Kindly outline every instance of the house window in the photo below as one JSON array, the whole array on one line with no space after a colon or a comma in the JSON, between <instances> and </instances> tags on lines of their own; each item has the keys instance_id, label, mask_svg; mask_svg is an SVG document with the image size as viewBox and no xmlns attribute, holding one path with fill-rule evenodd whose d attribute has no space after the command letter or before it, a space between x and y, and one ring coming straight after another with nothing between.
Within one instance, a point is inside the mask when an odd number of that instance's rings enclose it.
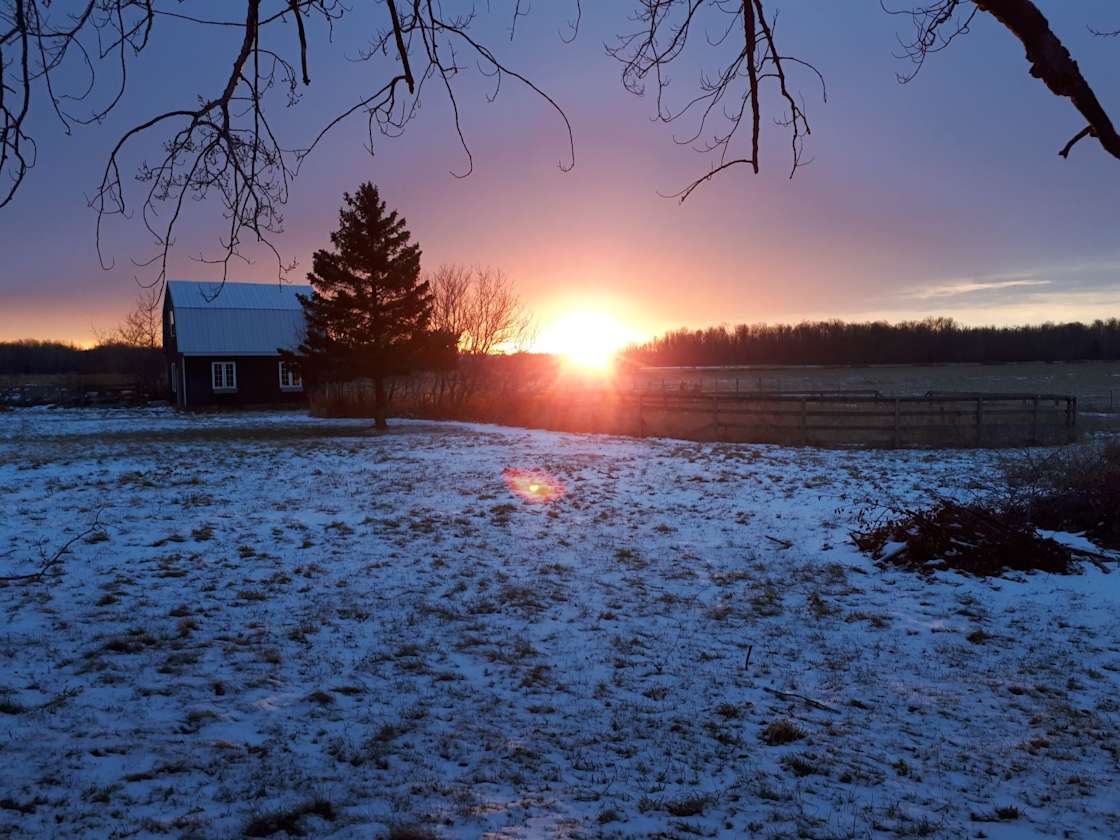
<instances>
[{"instance_id":1,"label":"house window","mask_svg":"<svg viewBox=\"0 0 1120 840\"><path fill-rule=\"evenodd\" d=\"M302 379L300 375L290 363L283 361L278 362L279 376L279 383L281 391L303 391L303 386Z\"/></svg>"},{"instance_id":2,"label":"house window","mask_svg":"<svg viewBox=\"0 0 1120 840\"><path fill-rule=\"evenodd\" d=\"M174 309L169 309L168 312L169 335L173 338L175 337L175 322Z\"/></svg>"},{"instance_id":3,"label":"house window","mask_svg":"<svg viewBox=\"0 0 1120 840\"><path fill-rule=\"evenodd\" d=\"M220 362L212 362L211 366L212 374L212 387L215 392L231 392L237 390L236 369L236 363L231 361L222 361Z\"/></svg>"}]
</instances>

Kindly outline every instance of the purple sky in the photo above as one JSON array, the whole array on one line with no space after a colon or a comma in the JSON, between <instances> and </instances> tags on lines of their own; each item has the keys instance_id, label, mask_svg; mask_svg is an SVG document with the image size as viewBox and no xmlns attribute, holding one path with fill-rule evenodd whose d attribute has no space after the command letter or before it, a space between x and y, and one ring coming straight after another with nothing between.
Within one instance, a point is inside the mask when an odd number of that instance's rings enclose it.
<instances>
[{"instance_id":1,"label":"purple sky","mask_svg":"<svg viewBox=\"0 0 1120 840\"><path fill-rule=\"evenodd\" d=\"M827 77L830 102L823 104L810 76L797 77L814 130L806 149L813 162L789 182L787 136L766 118L761 176L736 168L695 193L683 206L657 194L674 192L707 169L706 158L673 143L673 129L653 123L653 102L626 94L602 45L627 27L630 0L587 3L578 41L566 46L559 37L571 4L536 2L509 43L509 4L495 0L478 33L511 65L530 76L565 108L575 128L576 168L564 174L556 164L567 152L562 126L542 101L507 81L497 102L487 103L484 83L473 70L462 79L460 104L475 163L474 175L460 181L448 173L463 167L445 100L432 87L417 119L400 139L377 138L376 157L365 153L362 118L338 127L295 181L278 247L300 265L289 279L302 282L314 248L326 246L343 192L368 179L406 216L430 270L443 262L494 265L507 271L544 324L568 309L604 309L639 334L722 322L949 315L974 323L1120 316L1120 232L1117 228L1120 164L1087 140L1064 162L1055 153L1083 124L1071 107L1028 76L1022 49L1009 33L981 15L970 34L930 60L913 84L900 87L894 77L909 65L892 55L908 21L884 14L877 2L812 3L770 0L781 11L779 37L786 51L813 61ZM105 240L114 268L101 271L94 248L94 214L85 206L112 144L127 125L215 89L228 69L230 41L201 45L194 30L161 19L150 48L134 67L127 97L106 123L65 136L41 102L32 128L39 145L39 162L14 203L0 213L0 338L35 337L88 341L127 310L136 292L134 278L152 276L130 261L150 254L150 243L137 221L113 220ZM312 85L294 111L281 116L287 146L301 146L322 119L361 94L360 79L388 72L389 66L348 63L341 55L360 48L363 19L356 15L331 54L321 38L312 41ZM1120 14L1108 0L1039 3L1114 117L1120 118L1120 39L1093 38L1086 27L1119 28ZM190 259L212 246L221 222L215 207L195 206L179 231L170 277L210 279L216 270ZM233 279L274 280L276 267L260 252L253 264L234 268ZM699 64L673 71L679 96L694 87Z\"/></svg>"}]
</instances>

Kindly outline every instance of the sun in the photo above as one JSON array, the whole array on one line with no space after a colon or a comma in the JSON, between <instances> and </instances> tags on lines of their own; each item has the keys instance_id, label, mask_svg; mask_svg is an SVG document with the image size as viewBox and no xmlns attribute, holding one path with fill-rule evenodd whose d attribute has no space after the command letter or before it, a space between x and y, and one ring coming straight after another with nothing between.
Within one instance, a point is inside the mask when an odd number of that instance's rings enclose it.
<instances>
[{"instance_id":1,"label":"sun","mask_svg":"<svg viewBox=\"0 0 1120 840\"><path fill-rule=\"evenodd\" d=\"M566 313L544 329L537 343L538 351L562 355L569 362L581 368L596 372L605 372L610 369L617 352L635 340L634 334L616 319L605 312L593 310L579 310Z\"/></svg>"}]
</instances>

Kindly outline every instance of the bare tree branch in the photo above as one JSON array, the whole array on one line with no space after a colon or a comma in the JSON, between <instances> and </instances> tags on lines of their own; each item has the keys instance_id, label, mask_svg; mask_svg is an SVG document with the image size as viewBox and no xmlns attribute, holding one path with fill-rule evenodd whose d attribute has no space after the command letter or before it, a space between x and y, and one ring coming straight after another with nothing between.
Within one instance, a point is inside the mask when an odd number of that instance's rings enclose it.
<instances>
[{"instance_id":1,"label":"bare tree branch","mask_svg":"<svg viewBox=\"0 0 1120 840\"><path fill-rule=\"evenodd\" d=\"M574 141L570 123L557 102L468 32L478 15L469 0L377 0L371 8L385 16L387 28L373 34L371 49L359 59L391 58L401 64L324 125L303 147L283 142L274 130L275 93L282 92L289 107L299 102L299 88L311 84L309 45L314 25L327 36L343 20L358 22L357 13L341 0L240 0L230 6L244 11L240 20L191 12L181 0L80 0L79 7L49 0L0 0L0 208L11 202L35 162L35 144L27 129L32 104L40 99L54 111L65 130L103 120L121 100L126 88L130 61L150 44L155 22L168 19L206 29L239 29L242 34L220 91L148 117L125 131L112 149L90 203L97 213L97 247L104 268L113 265L102 254L102 227L108 216L137 217L155 241L155 253L136 264L154 268L153 284L162 289L177 228L190 201L215 205L226 222L217 253L198 255L199 262L219 267L224 282L234 261L246 261L245 245L260 245L275 256L278 276L289 270L272 239L283 230L282 209L301 163L329 131L360 111L367 114L370 153L378 135L398 136L415 114L426 82L434 79L447 98L456 130L468 159L467 174L474 164L462 126L456 83L467 54L476 60L482 73L497 81L508 75L542 97L561 116L569 147L564 170L574 164ZM163 147L156 157L138 164L138 196L125 172L128 158L139 155L146 137L160 138ZM110 59L115 81L106 102L83 110L79 105L98 90L97 77ZM294 28L295 46L287 56L273 44L285 42L264 37L269 27ZM526 4L518 2L513 23L529 12ZM582 12L578 0L576 6L575 30ZM443 9L457 6L466 10L449 14ZM64 87L80 77L77 90Z\"/></svg>"},{"instance_id":2,"label":"bare tree branch","mask_svg":"<svg viewBox=\"0 0 1120 840\"><path fill-rule=\"evenodd\" d=\"M558 102L476 36L475 23L490 7L467 0L376 0L366 6L384 22L358 60L387 62L345 107L300 145L282 141L273 128L277 104L294 106L311 78L309 47L317 33L327 39L342 22L359 26L358 12L343 0L237 0L226 5L244 13L209 16L179 0L0 0L0 209L10 204L38 159L29 117L40 102L66 132L102 121L124 99L132 61L150 46L157 22L194 26L201 32L241 31L220 88L150 116L125 131L111 151L90 203L97 213L97 243L102 262L102 227L108 217L137 218L154 239L154 253L136 264L152 267L160 289L188 199L217 209L225 223L217 251L199 255L201 263L217 266L224 281L233 262L247 260L248 246L262 247L275 258L278 277L289 270L273 240L283 229L282 211L300 165L330 131L358 113L365 114L370 153L381 136L398 136L415 116L427 85L445 100L467 163L455 176L469 175L475 163L461 117L459 78L472 67L494 83L487 99L496 98L506 78L525 86L559 114L569 147L559 164L564 171L575 165L573 128ZM779 109L773 122L789 136L791 178L804 163L803 146L811 131L795 78L806 75L827 102L824 79L813 65L779 49L775 14L767 14L766 0L635 0L634 31L622 34L607 51L622 63L622 84L633 94L653 93L657 120L689 127L676 141L710 155L708 171L674 194L682 200L718 174L743 165L761 171L762 113L774 101ZM905 4L887 12L909 16L914 32L899 43L913 67L899 79L912 80L930 54L945 49L983 13L998 21L1024 45L1031 70L1055 95L1069 99L1087 123L1059 151L1066 158L1082 139L1094 137L1108 153L1120 159L1120 137L1104 106L1033 0L880 0ZM679 100L670 95L671 69L698 62L704 67L692 92ZM531 0L510 0L510 38L530 11ZM158 153L139 164L136 180L124 176L152 138L162 143ZM581 0L568 0L575 5L567 42L579 32L583 11ZM1120 33L1090 29L1101 37ZM98 84L103 73L112 83Z\"/></svg>"},{"instance_id":3,"label":"bare tree branch","mask_svg":"<svg viewBox=\"0 0 1120 840\"><path fill-rule=\"evenodd\" d=\"M1043 81L1054 95L1069 99L1087 122L1059 151L1060 157L1067 158L1075 144L1087 137L1095 137L1110 155L1120 158L1120 135L1095 93L1066 47L1052 30L1048 21L1033 0L938 0L908 9L886 10L893 14L909 15L913 21L915 34L911 40L902 42L904 55L915 64L912 72L900 76L900 81L909 82L921 68L927 55L945 49L959 36L967 33L977 14L983 12L989 14L1014 35L1025 47L1031 75ZM1119 34L1090 30L1095 34L1107 36Z\"/></svg>"},{"instance_id":4,"label":"bare tree branch","mask_svg":"<svg viewBox=\"0 0 1120 840\"><path fill-rule=\"evenodd\" d=\"M776 42L773 21L767 19L763 0L639 0L635 19L641 28L618 39L607 51L623 64L623 85L632 93L643 96L651 85L655 91L657 120L671 124L693 116L695 129L676 142L716 156L708 171L673 195L682 201L717 174L739 165L749 165L756 174L760 170L761 96L763 83L772 82L786 110L775 122L789 131L792 157L790 176L802 165L803 140L811 130L800 101L789 88L787 65L807 69L821 85L822 98L828 99L823 77L811 64L781 53ZM715 73L701 73L698 92L676 108L669 104L670 68L685 58L690 41L709 22L708 30L721 33L702 42L707 55L725 54ZM749 150L742 154L732 153L733 144L748 114L750 126ZM723 49L733 28L743 33L741 43L733 53Z\"/></svg>"},{"instance_id":5,"label":"bare tree branch","mask_svg":"<svg viewBox=\"0 0 1120 840\"><path fill-rule=\"evenodd\" d=\"M1120 135L1096 95L1067 49L1051 29L1048 21L1032 0L974 0L978 8L990 13L1023 43L1032 76L1041 79L1056 96L1068 98L1087 121L1088 126L1067 143L1059 153L1066 158L1072 146L1084 136L1094 136L1111 156L1120 158Z\"/></svg>"}]
</instances>

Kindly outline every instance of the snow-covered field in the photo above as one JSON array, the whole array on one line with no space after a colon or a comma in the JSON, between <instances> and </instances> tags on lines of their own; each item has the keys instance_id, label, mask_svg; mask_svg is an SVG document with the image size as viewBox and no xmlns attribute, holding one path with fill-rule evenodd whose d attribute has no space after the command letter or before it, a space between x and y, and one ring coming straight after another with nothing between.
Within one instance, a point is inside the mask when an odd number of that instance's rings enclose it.
<instances>
[{"instance_id":1,"label":"snow-covered field","mask_svg":"<svg viewBox=\"0 0 1120 840\"><path fill-rule=\"evenodd\" d=\"M618 439L467 425L401 422L381 436L356 421L315 421L296 415L182 416L167 412L17 411L0 414L0 575L28 572L98 517L100 522L42 581L0 587L0 835L19 837L333 837L483 837L1120 837L1120 623L1118 573L987 581L882 571L855 552L846 537L861 509L893 500L916 505L931 491L963 495L986 483L998 456L981 452L860 452ZM526 501L507 487L503 470L534 470L531 483L564 488L551 502Z\"/></svg>"}]
</instances>

